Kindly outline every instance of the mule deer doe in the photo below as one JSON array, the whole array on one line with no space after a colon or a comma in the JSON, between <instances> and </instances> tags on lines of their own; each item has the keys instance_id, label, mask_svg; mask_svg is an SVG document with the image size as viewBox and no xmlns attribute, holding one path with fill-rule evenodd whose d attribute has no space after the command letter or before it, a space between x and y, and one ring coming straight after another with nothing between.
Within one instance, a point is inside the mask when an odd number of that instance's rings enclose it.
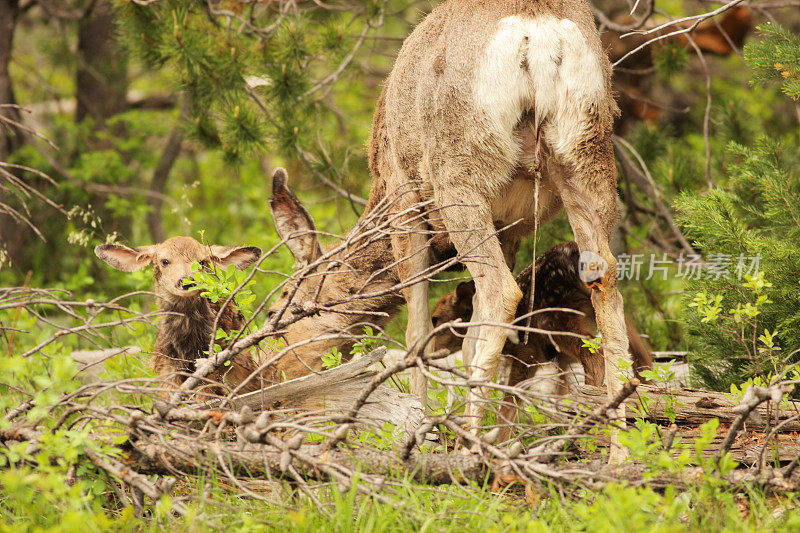
<instances>
[{"instance_id":1,"label":"mule deer doe","mask_svg":"<svg viewBox=\"0 0 800 533\"><path fill-rule=\"evenodd\" d=\"M219 306L200 296L191 281L191 264L196 261L204 268L210 268L212 264L224 268L233 264L239 269L246 269L258 260L262 251L256 247L228 247L203 245L191 237L173 237L159 244L134 248L118 244L103 244L95 248L96 255L115 269L130 273L152 265L159 308L165 313L160 321L151 364L158 375L178 387L183 380L183 376L194 372L196 359L204 357L215 334L214 323L228 334L243 327L244 318L233 301L220 312ZM219 367L208 379L218 383L210 388L219 395L222 391L219 382L231 387L239 386L257 367L249 354L244 352L237 355L228 367ZM252 379L242 392L249 392L259 388L258 380Z\"/></svg>"},{"instance_id":2,"label":"mule deer doe","mask_svg":"<svg viewBox=\"0 0 800 533\"><path fill-rule=\"evenodd\" d=\"M475 281L475 321L512 322L522 294L511 272L521 239L564 207L581 251L597 254L608 266L595 280L592 301L603 340L608 391L611 397L621 389L616 362L628 355L622 301L616 286L617 263L607 244L617 219L615 166L611 138L612 119L617 110L610 87L611 66L603 51L589 6L584 0L448 0L432 11L406 39L377 104L368 150L373 183L364 218L379 204L386 205L405 222L407 232L391 234L391 248L400 282L415 278L432 264L428 235L436 232L453 246ZM475 341L474 356L466 355L476 382L488 383L495 372L506 337L506 328L484 325L467 332ZM402 289L409 315L406 337L408 349L422 349L418 343L432 331L427 282L422 281ZM480 425L489 389L481 387L470 391L467 413L474 427ZM426 398L426 381L418 368L411 379L414 392ZM612 445L610 460L617 462L624 456L621 448Z\"/></svg>"}]
</instances>

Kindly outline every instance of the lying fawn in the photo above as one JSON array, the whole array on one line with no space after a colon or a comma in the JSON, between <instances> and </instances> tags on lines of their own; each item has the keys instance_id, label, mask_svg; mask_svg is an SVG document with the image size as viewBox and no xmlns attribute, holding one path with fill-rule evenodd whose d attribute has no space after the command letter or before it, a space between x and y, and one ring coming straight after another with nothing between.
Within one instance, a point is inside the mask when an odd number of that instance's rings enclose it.
<instances>
[{"instance_id":1,"label":"lying fawn","mask_svg":"<svg viewBox=\"0 0 800 533\"><path fill-rule=\"evenodd\" d=\"M531 317L530 326L537 329L553 332L549 334L530 332L527 342L506 342L502 353L510 358L511 366L509 384L514 385L533 376L539 365L554 360L563 374L572 363L580 362L583 368L587 385L602 386L604 377L603 355L584 346L583 339L593 336L595 325L595 316L591 301L591 290L581 279L579 273L579 251L576 243L570 242L552 247L535 261L535 292L533 309L536 313ZM474 282L461 282L457 288L438 299L431 317L434 327L458 319L468 323L473 313L472 302L475 291ZM638 377L640 371L653 369L652 354L630 321L626 318L626 325L634 372ZM461 349L463 337L455 328L441 330L435 337L435 348L454 352ZM531 264L517 276L517 281L525 295L518 306L517 317L528 314L531 276ZM517 325L526 325L525 321L518 318ZM557 309L574 309L577 313Z\"/></svg>"},{"instance_id":2,"label":"lying fawn","mask_svg":"<svg viewBox=\"0 0 800 533\"><path fill-rule=\"evenodd\" d=\"M278 168L273 175L270 207L276 230L294 257L296 272L304 275L291 277L283 286L281 295L268 311L268 320L284 318L292 321L295 308L311 301L323 307L312 315L296 319L282 331L281 336L292 350L273 365L275 373L291 379L322 369L322 355L336 348L346 356L366 325L381 327L396 313L403 299L393 288L398 282L396 268L386 268L393 263L390 238L383 234L346 246L329 260L314 266L323 255L323 249L319 242L314 221L309 213L287 185L288 175L284 169ZM365 227L359 224L350 234L358 234ZM324 339L298 345L296 344L315 339Z\"/></svg>"},{"instance_id":3,"label":"lying fawn","mask_svg":"<svg viewBox=\"0 0 800 533\"><path fill-rule=\"evenodd\" d=\"M204 357L215 334L213 327L214 322L228 334L243 327L244 317L233 301L220 312L220 306L200 296L200 291L194 288L191 264L197 261L205 270L214 266L222 268L232 265L239 269L246 269L257 261L262 251L256 247L228 247L203 245L191 237L173 237L159 244L134 248L118 244L103 244L95 248L96 255L115 269L127 272L137 271L147 266L152 266L159 309L165 313L160 321L151 363L157 374L178 387L186 376L194 372L196 359ZM237 354L229 366L219 368L207 378L217 384L210 387L214 393L222 394L221 383L233 388L243 382L257 366L248 353ZM249 392L258 388L258 380L254 379L242 392Z\"/></svg>"},{"instance_id":4,"label":"lying fawn","mask_svg":"<svg viewBox=\"0 0 800 533\"><path fill-rule=\"evenodd\" d=\"M510 363L508 385L516 385L535 376L538 369L546 362L555 361L560 371L558 390L566 393L565 374L571 363L580 362L583 367L587 385L602 386L605 372L602 353L590 350L582 341L593 334L595 323L594 310L591 301L591 290L579 275L580 252L576 243L570 242L552 247L519 274L517 280L524 295L517 308L517 317L524 317L529 311L529 299L532 267L535 275L534 303L531 309L536 312L531 318L530 326L550 333L530 332L527 342L507 341L502 351ZM463 282L453 291L441 297L435 306L432 317L434 327L458 319L467 322L473 317L472 302L475 291L474 282ZM640 371L653 369L652 353L626 316L625 320L634 372L638 378ZM504 442L510 436L517 410L512 395L507 393L498 414L498 421L505 424L501 429L499 440ZM455 329L449 328L438 333L435 338L435 347L453 352L461 349L463 334L459 335ZM526 325L525 321L518 318L516 324ZM557 310L557 308L574 310L579 313ZM519 331L517 337L523 337Z\"/></svg>"}]
</instances>

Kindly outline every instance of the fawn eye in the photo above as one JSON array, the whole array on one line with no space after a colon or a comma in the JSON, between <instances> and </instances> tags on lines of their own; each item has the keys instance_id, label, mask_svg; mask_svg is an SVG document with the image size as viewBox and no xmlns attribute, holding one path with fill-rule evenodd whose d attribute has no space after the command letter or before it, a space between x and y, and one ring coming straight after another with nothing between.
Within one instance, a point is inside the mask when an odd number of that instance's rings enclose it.
<instances>
[{"instance_id":1,"label":"fawn eye","mask_svg":"<svg viewBox=\"0 0 800 533\"><path fill-rule=\"evenodd\" d=\"M202 259L204 260L199 261L200 266L204 268L207 268L209 265L209 261L206 259Z\"/></svg>"},{"instance_id":2,"label":"fawn eye","mask_svg":"<svg viewBox=\"0 0 800 533\"><path fill-rule=\"evenodd\" d=\"M166 267L167 266L170 264L170 261L166 259L162 259L161 261L161 265Z\"/></svg>"}]
</instances>

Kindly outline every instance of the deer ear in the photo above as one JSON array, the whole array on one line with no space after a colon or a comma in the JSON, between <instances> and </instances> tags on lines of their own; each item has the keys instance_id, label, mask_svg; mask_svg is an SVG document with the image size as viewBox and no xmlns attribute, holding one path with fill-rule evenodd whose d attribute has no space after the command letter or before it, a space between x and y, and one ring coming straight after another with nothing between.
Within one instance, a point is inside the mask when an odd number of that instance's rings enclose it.
<instances>
[{"instance_id":1,"label":"deer ear","mask_svg":"<svg viewBox=\"0 0 800 533\"><path fill-rule=\"evenodd\" d=\"M152 262L155 252L155 246L145 246L137 248L133 248L119 244L103 244L95 247L95 254L101 259L117 270L128 272L140 270Z\"/></svg>"},{"instance_id":2,"label":"deer ear","mask_svg":"<svg viewBox=\"0 0 800 533\"><path fill-rule=\"evenodd\" d=\"M458 303L463 303L471 305L473 297L475 293L475 285L474 281L466 281L468 282L463 282L458 285L455 292Z\"/></svg>"},{"instance_id":3,"label":"deer ear","mask_svg":"<svg viewBox=\"0 0 800 533\"><path fill-rule=\"evenodd\" d=\"M225 267L231 265L235 265L237 269L242 270L246 269L256 262L261 257L261 249L257 247L226 247L214 245L210 247L211 251L212 257L220 266Z\"/></svg>"},{"instance_id":4,"label":"deer ear","mask_svg":"<svg viewBox=\"0 0 800 533\"><path fill-rule=\"evenodd\" d=\"M309 213L287 186L288 175L283 168L277 168L273 176L272 185L272 197L270 201L270 207L277 233L290 250L295 260L295 269L303 268L321 256L322 252L316 232L315 224Z\"/></svg>"}]
</instances>

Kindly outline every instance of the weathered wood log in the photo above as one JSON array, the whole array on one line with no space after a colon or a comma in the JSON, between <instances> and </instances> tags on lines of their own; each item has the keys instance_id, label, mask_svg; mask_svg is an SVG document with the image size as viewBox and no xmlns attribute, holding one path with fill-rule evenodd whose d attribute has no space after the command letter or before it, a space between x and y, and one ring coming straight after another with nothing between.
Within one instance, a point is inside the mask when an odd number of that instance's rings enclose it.
<instances>
[{"instance_id":1,"label":"weathered wood log","mask_svg":"<svg viewBox=\"0 0 800 533\"><path fill-rule=\"evenodd\" d=\"M739 416L732 409L737 405L722 393L712 391L691 389L667 389L661 386L647 385L640 385L632 396L626 400L626 415L629 420L643 418L658 423L670 423L669 417L665 413L669 396L674 403L675 423L680 426L697 427L714 418L718 418L721 424L729 425ZM791 401L787 406L777 407L773 404L766 404L758 407L745 422L745 429L762 432L781 424L780 433L788 433L800 431L800 402ZM606 402L608 397L605 389L591 386L575 386L566 399L569 401L559 401L559 406L565 414L575 413L575 403L591 409Z\"/></svg>"},{"instance_id":2,"label":"weathered wood log","mask_svg":"<svg viewBox=\"0 0 800 533\"><path fill-rule=\"evenodd\" d=\"M737 438L729 450L733 459L740 463L748 466L757 464L763 448L766 435L762 433L746 432ZM782 464L788 463L800 454L796 436L785 435L775 435L774 439L767 447L765 454L765 459L768 464L776 461ZM721 429L717 435L704 452L704 457L709 458L718 456L726 433ZM701 435L699 430L677 432L687 442L692 442Z\"/></svg>"},{"instance_id":3,"label":"weathered wood log","mask_svg":"<svg viewBox=\"0 0 800 533\"><path fill-rule=\"evenodd\" d=\"M729 451L733 460L747 467L755 465L759 463L766 435L765 433L747 432L740 435L734 442ZM793 435L777 434L766 448L765 455L765 464L786 464L800 456L800 448L797 437ZM695 453L693 444L701 435L700 430L683 427L678 429L675 435L676 441L680 439L680 444L671 447L670 452L675 458L688 449L693 458ZM582 460L601 460L601 450L608 447L608 438L602 435L591 437L592 446L586 446L583 440L576 441L579 450L577 454ZM717 434L703 451L703 456L706 460L719 457L726 430L725 426L720 426Z\"/></svg>"},{"instance_id":4,"label":"weathered wood log","mask_svg":"<svg viewBox=\"0 0 800 533\"><path fill-rule=\"evenodd\" d=\"M388 475L410 474L419 483L442 484L471 480L482 480L490 469L478 455L447 454L425 454L413 453L403 462L396 453L369 448L350 449L343 447L331 449L326 445L301 445L290 464L308 480L327 480L327 476L312 464L317 462L331 464L367 474ZM163 443L155 439L140 440L131 443L132 449L129 453L127 464L140 473L173 474L176 469L188 473L207 472L207 467L222 458L236 475L284 477L288 465L282 463L282 450L267 444L190 441ZM297 456L306 457L307 461L300 460Z\"/></svg>"},{"instance_id":5,"label":"weathered wood log","mask_svg":"<svg viewBox=\"0 0 800 533\"><path fill-rule=\"evenodd\" d=\"M722 393L704 390L666 388L662 386L640 385L637 390L626 402L628 420L642 418L665 426L671 422L665 411L670 397L675 413L675 422L678 427L676 435L686 443L690 443L700 436L699 426L715 418L720 421L717 435L702 453L705 458L718 457L729 425L733 423L739 415L734 409L737 403ZM751 413L730 449L731 458L747 466L759 463L767 433L774 428L778 428L765 453L766 463L778 462L784 464L800 455L800 445L792 434L800 430L800 402L785 402L779 407L774 404L761 405ZM605 389L588 386L578 386L573 388L566 401L558 401L565 418L576 412L576 404L588 409L605 403L607 399ZM670 451L677 456L682 452L683 447L676 447ZM597 441L601 447L608 447L605 439L601 437ZM594 452L583 456L590 458L596 456Z\"/></svg>"},{"instance_id":6,"label":"weathered wood log","mask_svg":"<svg viewBox=\"0 0 800 533\"><path fill-rule=\"evenodd\" d=\"M133 469L142 474L175 474L176 470L189 474L207 473L209 465L224 461L227 468L236 475L259 477L286 478L289 465L306 480L328 480L320 465L331 466L378 476L410 476L418 483L434 484L457 483L469 480L479 482L499 474L498 466L477 455L433 453L412 453L407 460L401 460L396 453L367 448L351 449L342 448L330 449L324 445L302 445L288 462L282 458L283 451L271 445L192 441L190 440L165 442L152 438L132 442L125 462ZM654 477L641 464L626 464L614 467L595 461L591 463L568 463L553 465L530 463L530 471L558 482L585 484L599 491L607 482L618 482L662 488L672 485L680 489L696 483L702 473L701 469L691 467L675 475L661 475ZM776 492L797 491L800 475L785 480L779 470L766 467L759 473L753 469L735 470L725 477L733 489L757 485Z\"/></svg>"},{"instance_id":7,"label":"weathered wood log","mask_svg":"<svg viewBox=\"0 0 800 533\"><path fill-rule=\"evenodd\" d=\"M377 374L371 367L382 360L386 353L386 347L379 347L368 354L329 370L301 377L260 390L233 398L227 405L237 410L246 405L254 411L285 409L295 409L299 411L328 410L345 412L351 408L359 395ZM388 422L409 432L413 432L424 420L424 407L416 396L400 392L388 386L382 385L377 388L359 412L359 420L375 422L379 425Z\"/></svg>"}]
</instances>

